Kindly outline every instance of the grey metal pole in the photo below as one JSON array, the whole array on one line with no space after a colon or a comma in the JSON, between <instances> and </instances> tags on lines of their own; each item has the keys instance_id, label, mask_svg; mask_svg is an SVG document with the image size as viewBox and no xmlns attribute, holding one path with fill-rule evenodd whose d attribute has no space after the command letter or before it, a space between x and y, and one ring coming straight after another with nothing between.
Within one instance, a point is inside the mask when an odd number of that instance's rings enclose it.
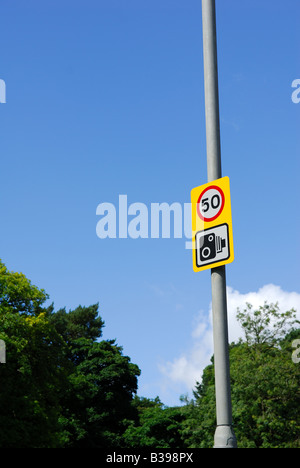
<instances>
[{"instance_id":1,"label":"grey metal pole","mask_svg":"<svg viewBox=\"0 0 300 468\"><path fill-rule=\"evenodd\" d=\"M214 348L215 382L216 394L217 425L214 444L214 448L237 448L237 443L232 427L232 416L229 359L227 309L226 286L226 276L225 265L211 270L212 297ZM202 0L203 42L204 64L205 99L207 154L207 168L208 182L222 177L221 160L219 105L218 77L217 54L216 21L215 0Z\"/></svg>"}]
</instances>

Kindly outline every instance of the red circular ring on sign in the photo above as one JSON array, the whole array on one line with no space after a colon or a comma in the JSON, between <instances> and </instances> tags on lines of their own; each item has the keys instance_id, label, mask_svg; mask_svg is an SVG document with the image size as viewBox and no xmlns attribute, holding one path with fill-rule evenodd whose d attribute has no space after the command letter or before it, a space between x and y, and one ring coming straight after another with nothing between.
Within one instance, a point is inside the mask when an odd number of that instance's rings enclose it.
<instances>
[{"instance_id":1,"label":"red circular ring on sign","mask_svg":"<svg viewBox=\"0 0 300 468\"><path fill-rule=\"evenodd\" d=\"M199 197L197 204L197 211L199 218L206 222L211 222L218 218L222 212L225 204L225 197L223 192L220 187L213 185L212 185L203 190ZM208 190L211 190L214 189L218 191L221 196L221 206L219 210L215 216L211 218L205 218L201 213L199 208L200 204L200 201L203 196Z\"/></svg>"}]
</instances>

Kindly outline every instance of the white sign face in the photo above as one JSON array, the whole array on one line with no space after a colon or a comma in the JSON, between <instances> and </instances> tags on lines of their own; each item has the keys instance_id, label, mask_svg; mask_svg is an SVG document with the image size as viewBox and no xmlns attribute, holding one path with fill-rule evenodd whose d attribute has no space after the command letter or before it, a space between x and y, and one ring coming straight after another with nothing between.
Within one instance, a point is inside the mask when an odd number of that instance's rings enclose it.
<instances>
[{"instance_id":1,"label":"white sign face","mask_svg":"<svg viewBox=\"0 0 300 468\"><path fill-rule=\"evenodd\" d=\"M217 186L210 186L204 190L200 195L197 206L198 214L201 219L206 222L211 222L215 220L221 213L224 207L225 199L224 194L221 188Z\"/></svg>"},{"instance_id":2,"label":"white sign face","mask_svg":"<svg viewBox=\"0 0 300 468\"><path fill-rule=\"evenodd\" d=\"M197 232L196 237L196 263L198 268L218 262L227 260L230 256L228 226L226 223L221 225L217 226L201 231Z\"/></svg>"}]
</instances>

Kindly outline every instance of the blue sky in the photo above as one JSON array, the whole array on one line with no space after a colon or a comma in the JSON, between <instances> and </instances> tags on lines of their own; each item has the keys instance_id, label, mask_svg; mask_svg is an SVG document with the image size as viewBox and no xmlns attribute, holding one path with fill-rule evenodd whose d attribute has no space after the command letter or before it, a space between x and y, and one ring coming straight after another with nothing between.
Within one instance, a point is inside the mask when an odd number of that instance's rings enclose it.
<instances>
[{"instance_id":1,"label":"blue sky","mask_svg":"<svg viewBox=\"0 0 300 468\"><path fill-rule=\"evenodd\" d=\"M0 257L10 270L23 272L33 283L47 291L56 308L98 303L105 323L104 339L115 338L142 371L139 381L139 394L151 398L159 395L165 404L179 404L179 394L190 393L212 353L210 313L211 291L209 271L193 273L191 251L185 249L185 239L99 239L96 234L96 207L105 201L118 205L119 194L127 194L128 203L189 203L191 188L207 183L203 70L201 0L72 0L16 1L0 0L1 30L0 78L6 82L6 103L0 105L1 186L0 191ZM230 177L235 255L235 261L226 267L230 324L233 338L238 335L234 316L235 308L250 298L253 302L280 299L283 307L300 305L299 264L299 194L300 105L292 102L292 81L300 79L299 58L300 35L299 26L300 5L298 0L216 0L217 20L222 158L223 176Z\"/></svg>"}]
</instances>

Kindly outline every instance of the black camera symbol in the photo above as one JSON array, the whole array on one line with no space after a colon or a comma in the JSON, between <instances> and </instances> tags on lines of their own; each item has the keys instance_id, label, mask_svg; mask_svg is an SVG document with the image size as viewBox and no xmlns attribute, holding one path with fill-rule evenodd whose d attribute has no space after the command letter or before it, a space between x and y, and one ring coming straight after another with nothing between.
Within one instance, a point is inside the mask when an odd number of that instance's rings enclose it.
<instances>
[{"instance_id":1,"label":"black camera symbol","mask_svg":"<svg viewBox=\"0 0 300 468\"><path fill-rule=\"evenodd\" d=\"M214 259L218 253L222 252L223 248L227 247L226 246L226 240L222 238L219 236L217 236L213 233L202 236L200 239L200 256L201 262L204 262L211 259Z\"/></svg>"}]
</instances>

